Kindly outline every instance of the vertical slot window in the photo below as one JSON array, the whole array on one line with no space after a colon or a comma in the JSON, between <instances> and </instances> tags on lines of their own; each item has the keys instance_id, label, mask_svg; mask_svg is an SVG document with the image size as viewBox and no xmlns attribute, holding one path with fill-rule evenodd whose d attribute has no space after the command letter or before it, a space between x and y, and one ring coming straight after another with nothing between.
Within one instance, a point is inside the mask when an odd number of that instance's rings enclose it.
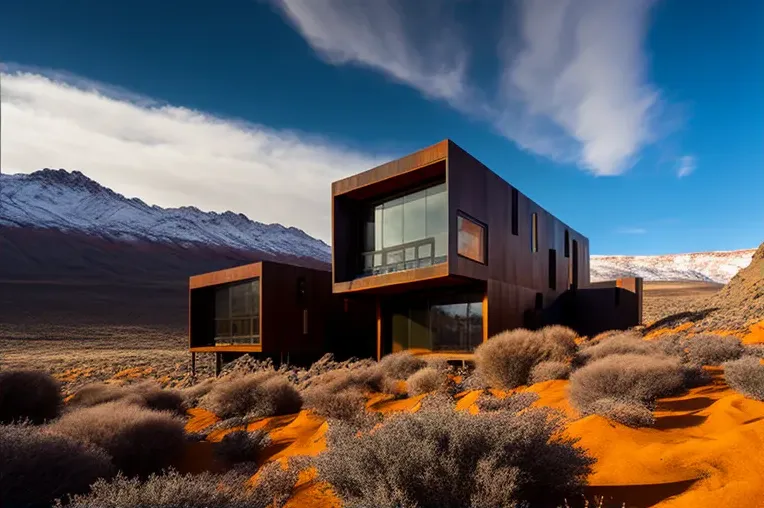
<instances>
[{"instance_id":1,"label":"vertical slot window","mask_svg":"<svg viewBox=\"0 0 764 508\"><path fill-rule=\"evenodd\" d=\"M512 188L511 195L511 234L517 236L519 233L519 194L516 188Z\"/></svg>"},{"instance_id":2,"label":"vertical slot window","mask_svg":"<svg viewBox=\"0 0 764 508\"><path fill-rule=\"evenodd\" d=\"M533 213L531 217L531 251L534 253L538 252L538 213Z\"/></svg>"},{"instance_id":3,"label":"vertical slot window","mask_svg":"<svg viewBox=\"0 0 764 508\"><path fill-rule=\"evenodd\" d=\"M557 263L556 258L556 249L549 249L549 264L548 268L549 274L549 289L556 290L557 283L556 280Z\"/></svg>"}]
</instances>

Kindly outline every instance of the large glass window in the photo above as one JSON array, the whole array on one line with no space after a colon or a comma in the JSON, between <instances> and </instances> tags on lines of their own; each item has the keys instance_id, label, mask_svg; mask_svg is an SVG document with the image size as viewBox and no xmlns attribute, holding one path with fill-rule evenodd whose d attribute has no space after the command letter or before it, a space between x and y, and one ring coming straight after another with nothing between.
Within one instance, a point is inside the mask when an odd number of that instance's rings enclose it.
<instances>
[{"instance_id":1,"label":"large glass window","mask_svg":"<svg viewBox=\"0 0 764 508\"><path fill-rule=\"evenodd\" d=\"M390 332L392 336L393 351L408 349L435 351L470 352L483 342L483 308L481 295L444 295L436 297L416 297L395 303L391 309L390 320Z\"/></svg>"},{"instance_id":2,"label":"large glass window","mask_svg":"<svg viewBox=\"0 0 764 508\"><path fill-rule=\"evenodd\" d=\"M215 300L215 345L248 344L260 344L259 301L259 278L247 281L223 286L216 289Z\"/></svg>"},{"instance_id":3,"label":"large glass window","mask_svg":"<svg viewBox=\"0 0 764 508\"><path fill-rule=\"evenodd\" d=\"M381 202L371 205L367 210L364 231L363 275L377 274L433 265L447 261L447 203L445 182Z\"/></svg>"},{"instance_id":4,"label":"large glass window","mask_svg":"<svg viewBox=\"0 0 764 508\"><path fill-rule=\"evenodd\" d=\"M485 238L486 234L485 227L459 214L457 218L458 240L458 253L459 255L480 263L485 263Z\"/></svg>"}]
</instances>

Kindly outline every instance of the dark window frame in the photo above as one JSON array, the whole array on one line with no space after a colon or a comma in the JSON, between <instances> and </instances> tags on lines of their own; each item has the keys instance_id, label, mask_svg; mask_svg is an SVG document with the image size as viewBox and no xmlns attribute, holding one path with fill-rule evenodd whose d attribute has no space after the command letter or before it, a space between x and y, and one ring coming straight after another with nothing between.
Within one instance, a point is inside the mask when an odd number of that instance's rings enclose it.
<instances>
[{"instance_id":1,"label":"dark window frame","mask_svg":"<svg viewBox=\"0 0 764 508\"><path fill-rule=\"evenodd\" d=\"M534 211L531 215L531 253L538 253L539 247L538 228L539 224L538 213Z\"/></svg>"}]
</instances>

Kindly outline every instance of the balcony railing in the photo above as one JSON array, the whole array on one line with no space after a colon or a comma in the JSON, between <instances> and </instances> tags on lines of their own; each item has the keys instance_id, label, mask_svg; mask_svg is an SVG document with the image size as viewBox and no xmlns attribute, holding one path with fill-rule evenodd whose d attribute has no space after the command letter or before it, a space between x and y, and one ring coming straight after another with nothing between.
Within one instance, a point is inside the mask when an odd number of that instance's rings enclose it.
<instances>
[{"instance_id":1,"label":"balcony railing","mask_svg":"<svg viewBox=\"0 0 764 508\"><path fill-rule=\"evenodd\" d=\"M379 250L362 253L363 267L361 274L362 277L382 274L435 265L446 261L446 256L435 256L435 239L431 237L425 239L398 245Z\"/></svg>"}]
</instances>

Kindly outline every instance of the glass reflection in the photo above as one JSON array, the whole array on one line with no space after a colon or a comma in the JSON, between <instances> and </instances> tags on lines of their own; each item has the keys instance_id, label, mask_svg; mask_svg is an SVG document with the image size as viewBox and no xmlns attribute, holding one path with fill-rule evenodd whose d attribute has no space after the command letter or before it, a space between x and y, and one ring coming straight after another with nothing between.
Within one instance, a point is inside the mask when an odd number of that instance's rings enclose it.
<instances>
[{"instance_id":1,"label":"glass reflection","mask_svg":"<svg viewBox=\"0 0 764 508\"><path fill-rule=\"evenodd\" d=\"M447 251L447 203L445 182L386 201L369 206L364 222L363 243L362 275L378 274L432 265L446 261Z\"/></svg>"}]
</instances>

